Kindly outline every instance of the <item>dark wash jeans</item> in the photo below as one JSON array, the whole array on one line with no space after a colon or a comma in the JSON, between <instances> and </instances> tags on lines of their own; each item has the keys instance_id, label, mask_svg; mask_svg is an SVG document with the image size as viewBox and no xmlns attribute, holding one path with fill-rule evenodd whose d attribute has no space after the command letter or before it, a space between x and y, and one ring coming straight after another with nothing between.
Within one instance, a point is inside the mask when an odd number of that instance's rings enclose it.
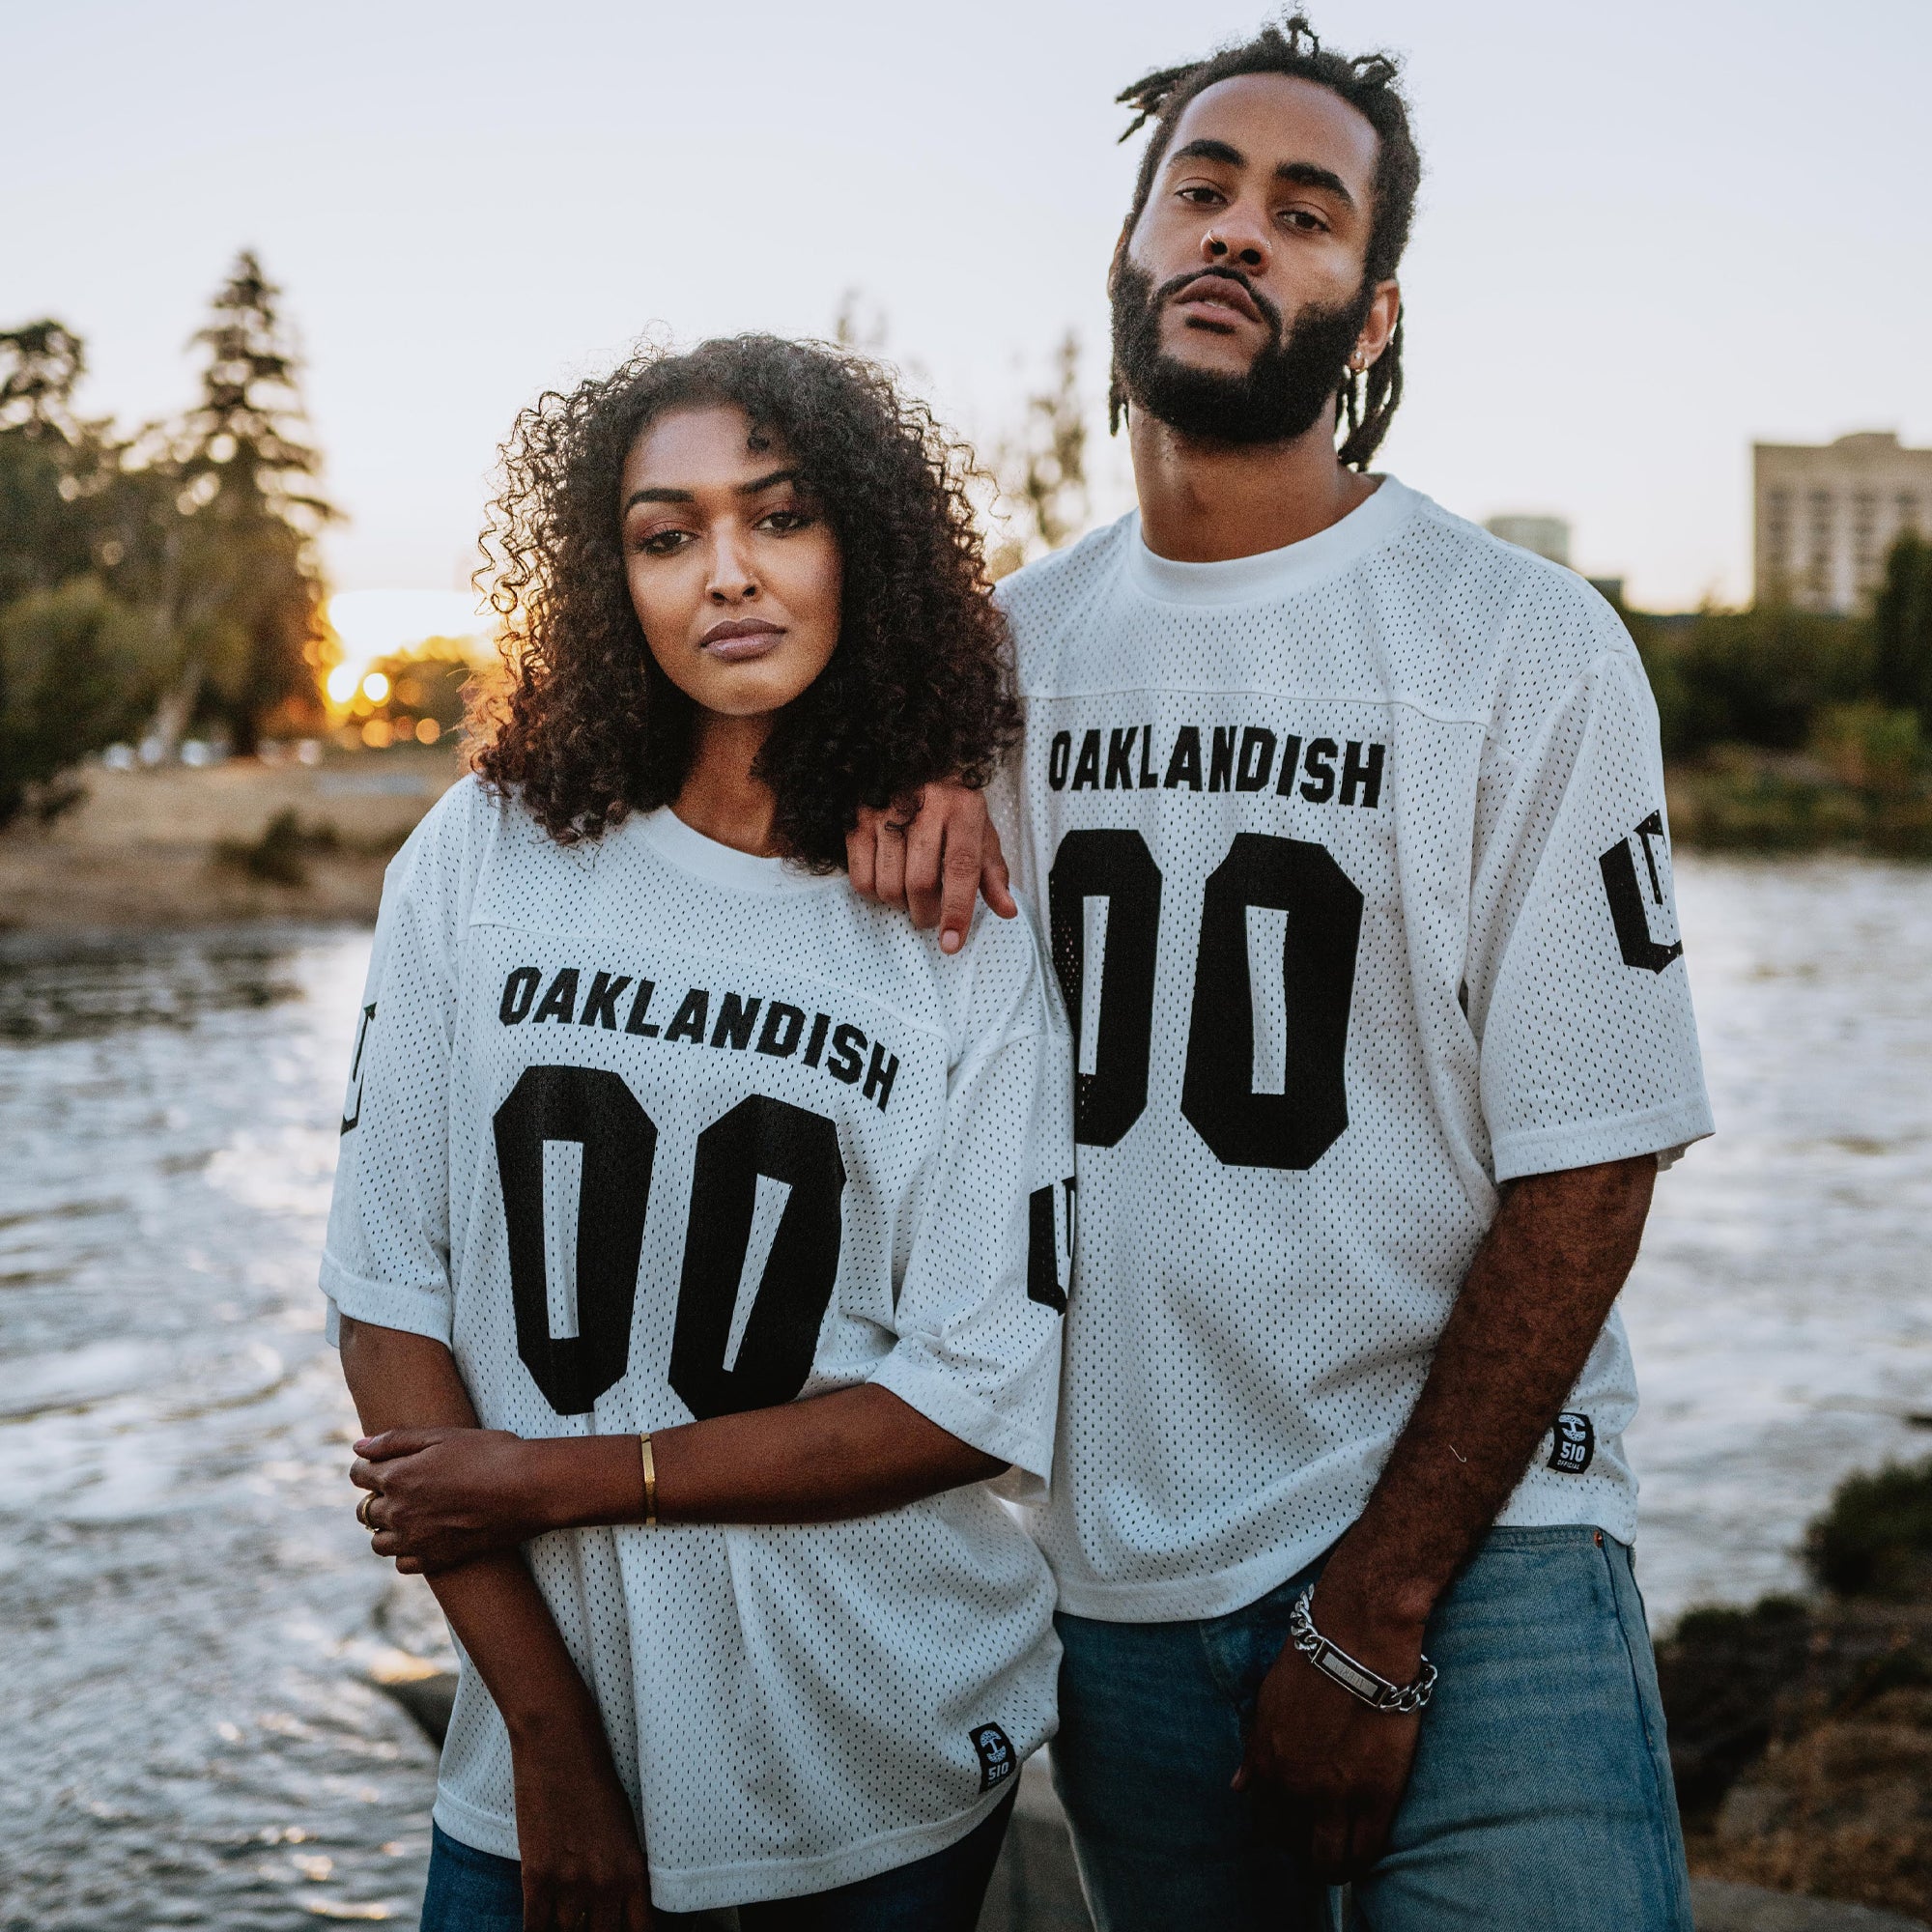
<instances>
[{"instance_id":1,"label":"dark wash jeans","mask_svg":"<svg viewBox=\"0 0 1932 1932\"><path fill-rule=\"evenodd\" d=\"M1373 1931L1690 1932L1688 1882L1650 1640L1628 1547L1587 1526L1493 1529L1431 1618L1424 1646L1441 1674L1422 1721L1414 1769L1386 1855L1346 1906L1349 1927ZM1287 1644L1289 1609L1318 1564L1241 1610L1204 1621L1124 1625L1062 1614L1061 1730L1052 1747L1053 1774L1072 1828L1082 1882L1100 1932L1313 1932L1338 1923L1344 1900L1311 1887L1292 1855L1258 1832L1250 1799L1230 1789L1261 1682Z\"/></svg>"},{"instance_id":2,"label":"dark wash jeans","mask_svg":"<svg viewBox=\"0 0 1932 1932\"><path fill-rule=\"evenodd\" d=\"M694 1915L674 1915L652 1909L653 1932L973 1932L1010 1817L1018 1781L1015 1777L1006 1799L962 1839L911 1863L826 1892ZM419 1932L520 1932L523 1924L520 1862L462 1845L436 1827Z\"/></svg>"}]
</instances>

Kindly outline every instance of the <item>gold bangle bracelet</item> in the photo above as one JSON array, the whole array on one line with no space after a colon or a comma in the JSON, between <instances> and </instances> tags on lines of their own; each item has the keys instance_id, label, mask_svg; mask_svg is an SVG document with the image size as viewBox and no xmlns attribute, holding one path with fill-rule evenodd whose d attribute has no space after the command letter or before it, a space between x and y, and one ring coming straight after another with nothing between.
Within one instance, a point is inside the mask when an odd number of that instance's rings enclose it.
<instances>
[{"instance_id":1,"label":"gold bangle bracelet","mask_svg":"<svg viewBox=\"0 0 1932 1932\"><path fill-rule=\"evenodd\" d=\"M639 1436L643 1486L644 1526L657 1526L657 1483L651 1434L645 1431Z\"/></svg>"}]
</instances>

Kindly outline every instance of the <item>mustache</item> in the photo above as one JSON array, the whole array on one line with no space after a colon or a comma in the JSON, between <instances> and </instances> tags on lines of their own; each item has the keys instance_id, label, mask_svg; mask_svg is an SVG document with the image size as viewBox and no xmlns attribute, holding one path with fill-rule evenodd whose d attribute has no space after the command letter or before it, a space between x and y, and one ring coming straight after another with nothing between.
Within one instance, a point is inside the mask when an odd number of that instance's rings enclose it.
<instances>
[{"instance_id":1,"label":"mustache","mask_svg":"<svg viewBox=\"0 0 1932 1932\"><path fill-rule=\"evenodd\" d=\"M1279 342L1283 331L1283 316L1280 307L1244 273L1231 267L1218 265L1190 270L1172 276L1155 291L1150 306L1158 309L1182 289L1207 278L1228 279L1240 287L1255 305L1267 325L1274 341Z\"/></svg>"}]
</instances>

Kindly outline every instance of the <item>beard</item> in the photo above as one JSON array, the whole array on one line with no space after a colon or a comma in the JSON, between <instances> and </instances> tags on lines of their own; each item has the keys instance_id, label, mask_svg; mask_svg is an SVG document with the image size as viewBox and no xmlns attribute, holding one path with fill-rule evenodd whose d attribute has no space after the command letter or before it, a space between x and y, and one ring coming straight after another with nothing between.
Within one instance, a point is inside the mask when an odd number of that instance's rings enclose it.
<instances>
[{"instance_id":1,"label":"beard","mask_svg":"<svg viewBox=\"0 0 1932 1932\"><path fill-rule=\"evenodd\" d=\"M1116 275L1111 298L1114 363L1117 377L1129 401L1183 436L1224 443L1248 445L1294 440L1311 429L1346 381L1349 360L1374 297L1368 282L1350 301L1332 307L1305 306L1286 328L1280 308L1239 272L1226 268L1189 270L1155 289L1151 274L1123 259ZM1169 298L1206 273L1237 281L1257 306L1269 332L1244 374L1199 369L1167 353L1160 341L1161 318Z\"/></svg>"}]
</instances>

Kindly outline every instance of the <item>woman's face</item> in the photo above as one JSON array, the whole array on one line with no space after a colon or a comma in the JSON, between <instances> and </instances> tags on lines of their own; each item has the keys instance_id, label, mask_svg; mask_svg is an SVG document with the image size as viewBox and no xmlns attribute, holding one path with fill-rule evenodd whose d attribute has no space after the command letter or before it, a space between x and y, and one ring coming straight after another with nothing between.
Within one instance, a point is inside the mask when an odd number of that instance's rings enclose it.
<instances>
[{"instance_id":1,"label":"woman's face","mask_svg":"<svg viewBox=\"0 0 1932 1932\"><path fill-rule=\"evenodd\" d=\"M627 458L621 480L622 538L629 593L652 655L672 682L704 709L735 718L771 714L791 701L815 681L837 647L841 622L840 552L819 507L798 484L792 453L774 437L754 430L743 411L731 405L688 407L658 419L640 435Z\"/></svg>"}]
</instances>

